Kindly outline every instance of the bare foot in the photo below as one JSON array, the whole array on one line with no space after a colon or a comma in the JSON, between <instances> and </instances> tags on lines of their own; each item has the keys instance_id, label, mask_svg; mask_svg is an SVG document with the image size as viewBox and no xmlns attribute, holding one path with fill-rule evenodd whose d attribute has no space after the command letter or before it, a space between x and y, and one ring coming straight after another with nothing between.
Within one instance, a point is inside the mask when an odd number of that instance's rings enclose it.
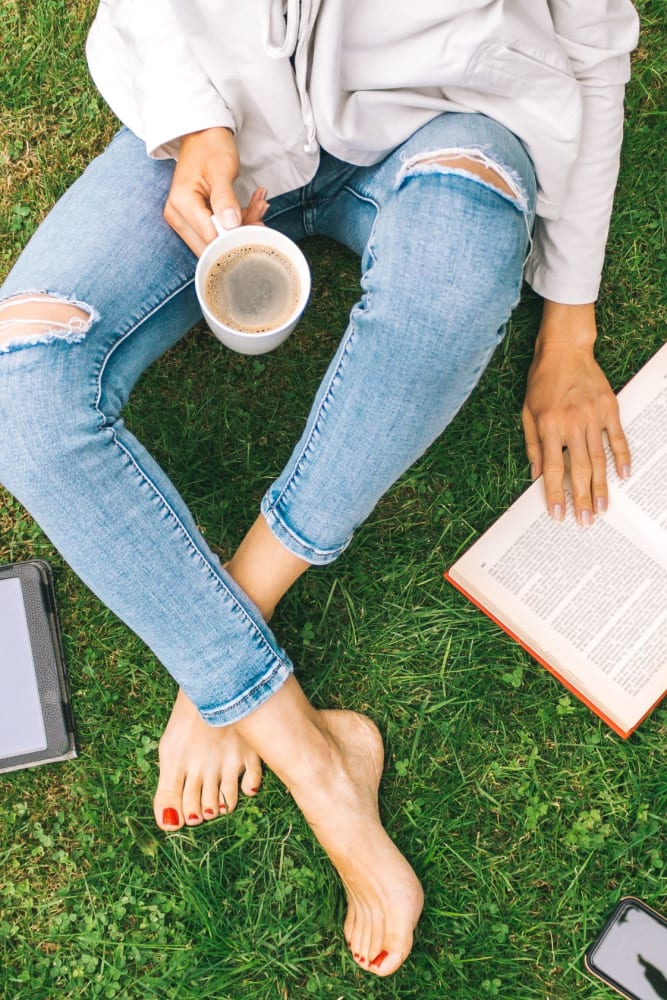
<instances>
[{"instance_id":1,"label":"bare foot","mask_svg":"<svg viewBox=\"0 0 667 1000\"><path fill-rule=\"evenodd\" d=\"M160 776L154 800L154 813L158 826L165 830L178 829L185 824L193 826L233 810L237 804L239 783L244 794L253 795L259 790L263 770L259 756L241 736L236 726L214 727L204 722L190 700L180 689L168 723L160 742L159 753ZM308 564L290 553L274 538L261 514L225 568L250 596L266 620L270 619L278 601L294 580L308 568Z\"/></svg>"},{"instance_id":2,"label":"bare foot","mask_svg":"<svg viewBox=\"0 0 667 1000\"><path fill-rule=\"evenodd\" d=\"M160 776L153 804L156 823L162 830L171 831L181 827L185 824L194 826L233 810L237 804L239 786L246 795L254 795L260 788L262 769L259 757L236 731L236 726L214 727L204 722L192 703L183 692L179 691L170 718L159 745Z\"/></svg>"},{"instance_id":3,"label":"bare foot","mask_svg":"<svg viewBox=\"0 0 667 1000\"><path fill-rule=\"evenodd\" d=\"M290 791L342 879L347 894L348 910L344 926L345 936L354 958L361 967L380 976L395 972L411 951L414 930L423 906L423 891L415 873L384 830L378 810L378 790L383 764L383 746L377 727L365 716L345 711L320 711L318 715L321 728L330 739L331 753L326 765L309 774L302 782L290 782Z\"/></svg>"}]
</instances>

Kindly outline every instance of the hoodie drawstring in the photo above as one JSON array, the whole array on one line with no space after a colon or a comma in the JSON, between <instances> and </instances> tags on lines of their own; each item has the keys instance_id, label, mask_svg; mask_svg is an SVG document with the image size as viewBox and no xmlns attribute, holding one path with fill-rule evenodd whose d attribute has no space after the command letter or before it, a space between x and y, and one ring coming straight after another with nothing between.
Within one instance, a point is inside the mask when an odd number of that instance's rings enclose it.
<instances>
[{"instance_id":1,"label":"hoodie drawstring","mask_svg":"<svg viewBox=\"0 0 667 1000\"><path fill-rule=\"evenodd\" d=\"M286 19L283 12L283 0L268 0L265 10L264 43L266 52L274 59L292 57L295 51L297 42L300 16L300 0L287 0Z\"/></svg>"}]
</instances>

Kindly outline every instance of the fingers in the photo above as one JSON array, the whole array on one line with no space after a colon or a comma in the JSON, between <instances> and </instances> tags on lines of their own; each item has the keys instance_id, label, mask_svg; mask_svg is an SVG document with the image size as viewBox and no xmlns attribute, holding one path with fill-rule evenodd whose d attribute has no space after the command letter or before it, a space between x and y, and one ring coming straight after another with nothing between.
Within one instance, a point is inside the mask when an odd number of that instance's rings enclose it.
<instances>
[{"instance_id":1,"label":"fingers","mask_svg":"<svg viewBox=\"0 0 667 1000\"><path fill-rule=\"evenodd\" d=\"M204 249L217 234L211 219L211 211L204 199L193 191L172 187L171 193L164 210L164 217L167 222L178 234L197 257L201 256Z\"/></svg>"},{"instance_id":2,"label":"fingers","mask_svg":"<svg viewBox=\"0 0 667 1000\"><path fill-rule=\"evenodd\" d=\"M527 456L530 463L530 469L531 479L535 480L542 474L543 468L543 454L540 439L535 421L532 414L527 405L524 405L522 412L522 419L526 449Z\"/></svg>"},{"instance_id":3,"label":"fingers","mask_svg":"<svg viewBox=\"0 0 667 1000\"><path fill-rule=\"evenodd\" d=\"M550 515L554 520L561 521L565 517L566 502L564 489L565 467L564 454L561 436L551 432L543 441L543 467L542 472L544 479L545 498Z\"/></svg>"},{"instance_id":4,"label":"fingers","mask_svg":"<svg viewBox=\"0 0 667 1000\"><path fill-rule=\"evenodd\" d=\"M266 200L268 192L264 186L263 188L258 188L254 191L248 204L242 212L242 225L253 225L261 224L264 217L269 207L269 202Z\"/></svg>"},{"instance_id":5,"label":"fingers","mask_svg":"<svg viewBox=\"0 0 667 1000\"><path fill-rule=\"evenodd\" d=\"M603 513L607 505L606 460L600 432L582 431L577 429L568 442L572 496L575 515L578 523L584 527L592 524L595 512Z\"/></svg>"},{"instance_id":6,"label":"fingers","mask_svg":"<svg viewBox=\"0 0 667 1000\"><path fill-rule=\"evenodd\" d=\"M550 514L556 520L563 520L566 509L566 499L564 487L565 475L569 469L573 508L577 522L583 526L592 525L595 515L604 513L608 507L607 455L604 444L605 431L611 448L619 478L627 478L630 474L630 454L628 444L616 414L603 426L591 419L589 423L573 421L568 430L562 434L558 426L544 426L549 421L542 421L541 432L531 414L524 414L524 429L527 454L530 462L532 480L543 474L546 503Z\"/></svg>"},{"instance_id":7,"label":"fingers","mask_svg":"<svg viewBox=\"0 0 667 1000\"><path fill-rule=\"evenodd\" d=\"M556 423L540 416L539 426L526 402L523 408L522 416L526 450L530 465L531 479L535 481L541 474L544 479L545 498L550 515L556 520L561 521L565 515L565 497L564 486L565 466L563 448L563 438Z\"/></svg>"},{"instance_id":8,"label":"fingers","mask_svg":"<svg viewBox=\"0 0 667 1000\"><path fill-rule=\"evenodd\" d=\"M629 446L621 425L618 413L618 407L610 417L607 423L607 437L614 457L617 473L620 479L627 479L631 474L631 456Z\"/></svg>"},{"instance_id":9,"label":"fingers","mask_svg":"<svg viewBox=\"0 0 667 1000\"><path fill-rule=\"evenodd\" d=\"M221 178L216 178L210 194L210 206L212 210L223 229L228 230L238 227L242 221L242 213L231 184L225 184Z\"/></svg>"}]
</instances>

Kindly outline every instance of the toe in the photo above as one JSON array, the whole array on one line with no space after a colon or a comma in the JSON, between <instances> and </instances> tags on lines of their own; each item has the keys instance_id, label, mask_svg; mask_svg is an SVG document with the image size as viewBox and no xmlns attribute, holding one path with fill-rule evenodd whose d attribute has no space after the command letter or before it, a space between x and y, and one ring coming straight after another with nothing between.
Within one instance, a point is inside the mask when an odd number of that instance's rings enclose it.
<instances>
[{"instance_id":1,"label":"toe","mask_svg":"<svg viewBox=\"0 0 667 1000\"><path fill-rule=\"evenodd\" d=\"M154 813L156 822L159 828L168 832L178 829L184 825L184 821L183 816L179 809L171 805L161 805L158 801L154 801Z\"/></svg>"},{"instance_id":2,"label":"toe","mask_svg":"<svg viewBox=\"0 0 667 1000\"><path fill-rule=\"evenodd\" d=\"M370 963L368 967L369 971L380 977L388 976L394 973L400 966L404 959L404 954L387 952L384 948Z\"/></svg>"},{"instance_id":3,"label":"toe","mask_svg":"<svg viewBox=\"0 0 667 1000\"><path fill-rule=\"evenodd\" d=\"M220 784L220 799L219 803L221 812L231 813L236 808L238 801L239 779L238 772L231 773L228 771L223 774Z\"/></svg>"},{"instance_id":4,"label":"toe","mask_svg":"<svg viewBox=\"0 0 667 1000\"><path fill-rule=\"evenodd\" d=\"M209 774L204 780L201 797L201 804L204 820L209 820L219 816L220 812L220 801L221 803L219 775L215 774Z\"/></svg>"},{"instance_id":5,"label":"toe","mask_svg":"<svg viewBox=\"0 0 667 1000\"><path fill-rule=\"evenodd\" d=\"M384 920L382 916L374 913L372 920L366 953L367 961L367 968L371 971L378 971L384 963L388 956L388 952L384 945Z\"/></svg>"},{"instance_id":6,"label":"toe","mask_svg":"<svg viewBox=\"0 0 667 1000\"><path fill-rule=\"evenodd\" d=\"M388 935L380 951L375 953L368 966L369 971L381 977L388 976L397 970L411 951L413 940L413 935L410 929L406 928L404 933L400 935Z\"/></svg>"},{"instance_id":7,"label":"toe","mask_svg":"<svg viewBox=\"0 0 667 1000\"><path fill-rule=\"evenodd\" d=\"M255 757L251 760L246 760L246 767L241 780L241 791L246 795L251 796L257 794L260 788L262 779L262 766L259 757Z\"/></svg>"},{"instance_id":8,"label":"toe","mask_svg":"<svg viewBox=\"0 0 667 1000\"><path fill-rule=\"evenodd\" d=\"M374 956L375 952L371 953L371 915L366 906L357 901L355 925L351 937L351 949L355 960L364 969L368 968L369 962Z\"/></svg>"},{"instance_id":9,"label":"toe","mask_svg":"<svg viewBox=\"0 0 667 1000\"><path fill-rule=\"evenodd\" d=\"M355 921L355 904L350 900L348 900L348 907L343 929L345 940L351 951L352 949L352 941L354 933Z\"/></svg>"},{"instance_id":10,"label":"toe","mask_svg":"<svg viewBox=\"0 0 667 1000\"><path fill-rule=\"evenodd\" d=\"M182 807L186 825L192 826L200 824L203 820L202 795L203 781L201 776L196 774L189 774L186 779L183 792L183 803Z\"/></svg>"},{"instance_id":11,"label":"toe","mask_svg":"<svg viewBox=\"0 0 667 1000\"><path fill-rule=\"evenodd\" d=\"M183 778L182 773L166 774L161 771L160 778L153 801L154 817L159 828L166 831L170 831L181 828L184 823L184 816L182 808L183 786Z\"/></svg>"}]
</instances>

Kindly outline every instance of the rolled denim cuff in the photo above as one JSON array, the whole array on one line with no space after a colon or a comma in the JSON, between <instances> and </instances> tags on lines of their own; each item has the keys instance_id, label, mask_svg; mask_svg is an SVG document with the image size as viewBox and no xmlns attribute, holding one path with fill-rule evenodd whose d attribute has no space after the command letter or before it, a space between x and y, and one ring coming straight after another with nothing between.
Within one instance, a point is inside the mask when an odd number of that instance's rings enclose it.
<instances>
[{"instance_id":1,"label":"rolled denim cuff","mask_svg":"<svg viewBox=\"0 0 667 1000\"><path fill-rule=\"evenodd\" d=\"M261 511L271 532L291 553L313 565L327 565L335 560L348 546L352 539L352 534L341 544L335 547L321 548L299 535L289 524L279 509L280 497L276 499L272 497L270 491L264 495L261 504Z\"/></svg>"}]
</instances>

